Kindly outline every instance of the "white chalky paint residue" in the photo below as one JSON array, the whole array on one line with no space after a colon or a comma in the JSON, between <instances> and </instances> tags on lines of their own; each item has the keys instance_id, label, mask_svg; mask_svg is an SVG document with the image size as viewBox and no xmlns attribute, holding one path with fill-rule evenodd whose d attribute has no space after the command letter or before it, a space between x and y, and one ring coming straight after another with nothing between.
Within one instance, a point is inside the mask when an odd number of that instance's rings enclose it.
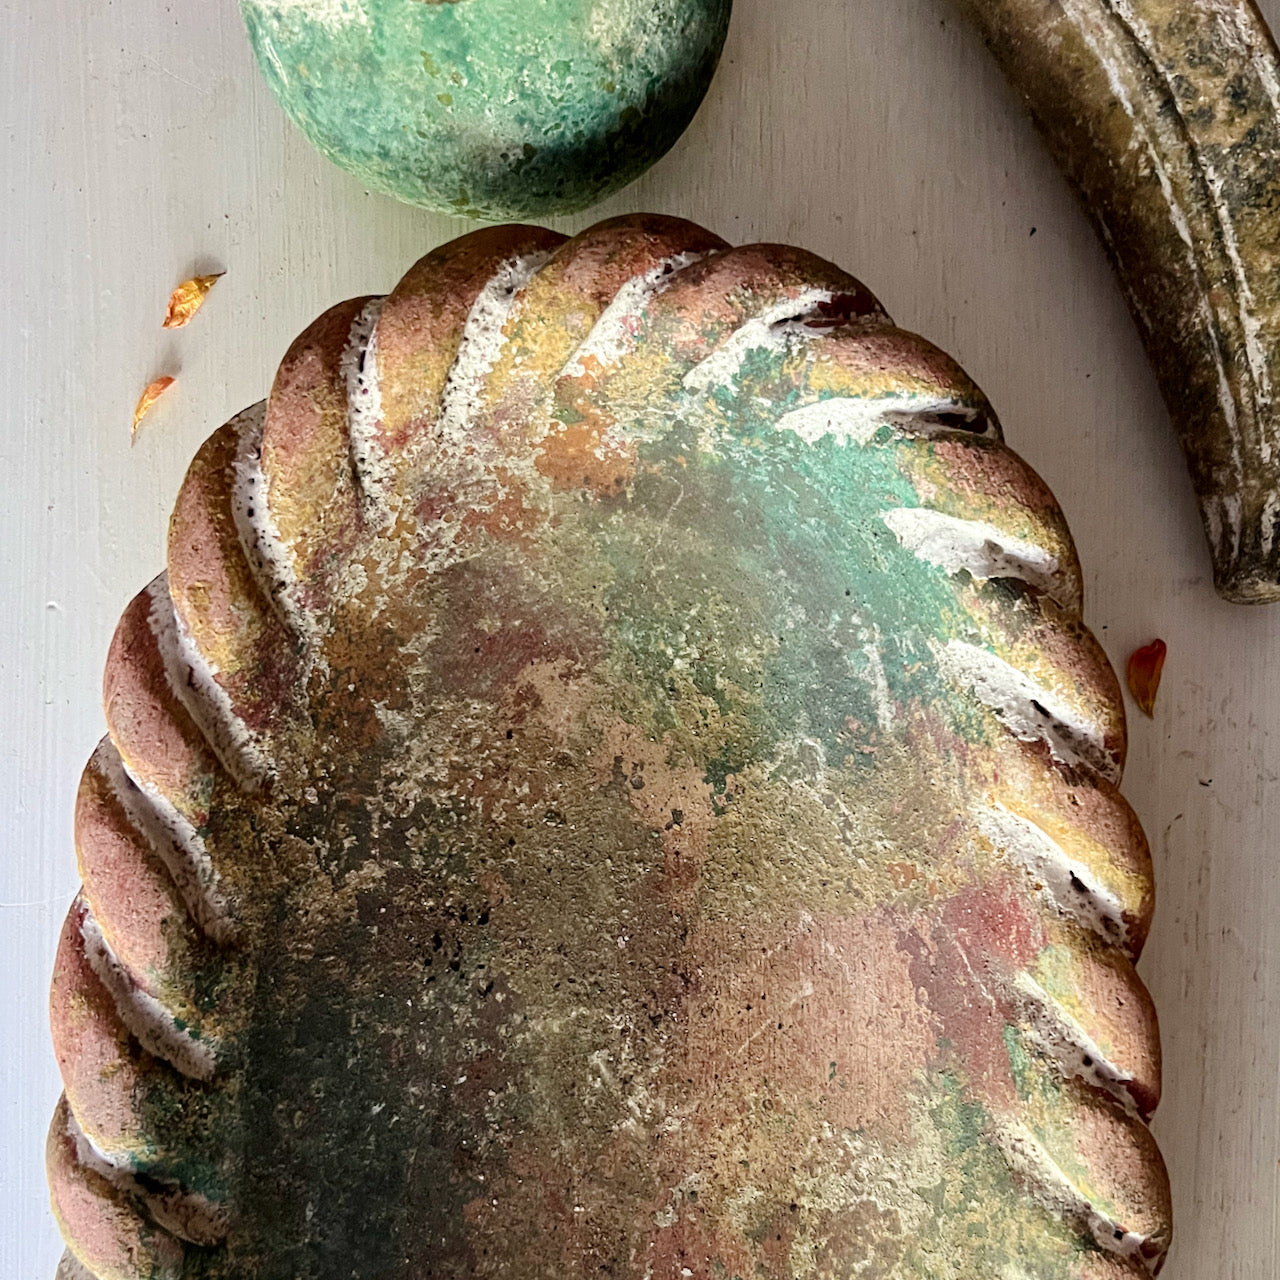
<instances>
[{"instance_id":1,"label":"white chalky paint residue","mask_svg":"<svg viewBox=\"0 0 1280 1280\"><path fill-rule=\"evenodd\" d=\"M127 769L110 739L105 737L99 745L91 762L105 777L113 795L120 803L128 820L168 869L180 894L196 922L216 942L229 942L232 936L229 911L218 887L218 878L202 838L195 829L154 786L139 782Z\"/></svg>"},{"instance_id":2,"label":"white chalky paint residue","mask_svg":"<svg viewBox=\"0 0 1280 1280\"><path fill-rule=\"evenodd\" d=\"M379 428L382 420L382 407L377 368L377 326L385 302L385 298L375 298L365 305L353 322L339 364L340 375L346 390L348 432L353 466L364 497L383 516L387 516L386 499L396 480L395 466L387 453Z\"/></svg>"},{"instance_id":3,"label":"white chalky paint residue","mask_svg":"<svg viewBox=\"0 0 1280 1280\"><path fill-rule=\"evenodd\" d=\"M460 448L468 443L469 428L482 407L486 379L499 360L506 339L505 328L518 309L524 288L551 256L547 251L510 259L503 263L478 295L465 323L458 350L443 391L438 431L446 447Z\"/></svg>"},{"instance_id":4,"label":"white chalky paint residue","mask_svg":"<svg viewBox=\"0 0 1280 1280\"><path fill-rule=\"evenodd\" d=\"M1027 972L1019 972L1011 984L1029 1028L1029 1038L1049 1058L1056 1062L1065 1077L1081 1079L1112 1097L1132 1117L1141 1119L1134 1097L1125 1086L1135 1078L1132 1072L1121 1070L1103 1051L1076 1019Z\"/></svg>"},{"instance_id":5,"label":"white chalky paint residue","mask_svg":"<svg viewBox=\"0 0 1280 1280\"><path fill-rule=\"evenodd\" d=\"M138 811L147 807L142 794L130 786L115 750L108 739L104 739L95 751L89 765L106 783L113 797L122 807L137 844L155 853L162 863L190 915L204 926L212 913L200 890L197 872L186 859L180 856L164 832L158 829L153 815ZM130 923L126 901L124 917L118 921L94 919L105 937L115 922L127 933ZM133 975L133 981L154 995L153 972ZM91 900L94 881L87 876L81 892L92 912L95 905ZM205 932L213 936L217 929L205 927ZM146 830L143 825L149 821L153 830Z\"/></svg>"},{"instance_id":6,"label":"white chalky paint residue","mask_svg":"<svg viewBox=\"0 0 1280 1280\"><path fill-rule=\"evenodd\" d=\"M1059 844L1033 822L997 803L976 808L973 815L977 829L997 849L1017 860L1041 880L1060 913L1075 919L1108 942L1122 945L1129 940L1123 905L1115 894L1096 883L1089 868L1069 857Z\"/></svg>"},{"instance_id":7,"label":"white chalky paint residue","mask_svg":"<svg viewBox=\"0 0 1280 1280\"><path fill-rule=\"evenodd\" d=\"M369 27L371 20L363 0L251 0L252 6L265 15L274 15L278 17L302 17L323 27L331 33L338 34L354 26Z\"/></svg>"},{"instance_id":8,"label":"white chalky paint residue","mask_svg":"<svg viewBox=\"0 0 1280 1280\"><path fill-rule=\"evenodd\" d=\"M155 1190L160 1180L152 1178L148 1186L143 1186L133 1174L132 1154L145 1157L148 1153L141 1140L127 1157L114 1156L102 1150L84 1130L68 1104L66 1133L74 1143L78 1162L121 1190L143 1201L158 1224L197 1244L216 1245L227 1233L229 1222L226 1211L202 1194L175 1187L162 1191ZM85 1272L89 1280L95 1280L91 1273Z\"/></svg>"},{"instance_id":9,"label":"white chalky paint residue","mask_svg":"<svg viewBox=\"0 0 1280 1280\"><path fill-rule=\"evenodd\" d=\"M271 516L268 499L268 486L260 457L267 406L262 402L244 411L233 420L240 430L232 492L232 514L246 560L268 599L276 606L283 622L313 650L318 646L319 628L315 618L301 603L301 590L291 554Z\"/></svg>"},{"instance_id":10,"label":"white chalky paint residue","mask_svg":"<svg viewBox=\"0 0 1280 1280\"><path fill-rule=\"evenodd\" d=\"M1242 528L1243 514L1243 498L1239 492L1223 494L1221 502L1223 513L1230 526L1238 531Z\"/></svg>"},{"instance_id":11,"label":"white chalky paint residue","mask_svg":"<svg viewBox=\"0 0 1280 1280\"><path fill-rule=\"evenodd\" d=\"M683 380L684 389L695 392L707 392L733 384L747 357L755 350L779 350L797 338L811 341L821 336L824 331L793 322L818 314L820 306L830 303L835 296L831 290L810 288L800 292L796 298L783 301L744 322L716 349L690 369Z\"/></svg>"},{"instance_id":12,"label":"white chalky paint residue","mask_svg":"<svg viewBox=\"0 0 1280 1280\"><path fill-rule=\"evenodd\" d=\"M1275 544L1278 517L1280 517L1280 496L1275 493L1269 493L1265 499L1263 507L1259 517L1259 523L1261 534L1261 546L1264 554L1269 555Z\"/></svg>"},{"instance_id":13,"label":"white chalky paint residue","mask_svg":"<svg viewBox=\"0 0 1280 1280\"><path fill-rule=\"evenodd\" d=\"M876 638L870 641L864 646L862 651L867 658L873 703L879 728L886 733L893 731L896 720L896 711L890 691L880 650L880 639L877 633Z\"/></svg>"},{"instance_id":14,"label":"white chalky paint residue","mask_svg":"<svg viewBox=\"0 0 1280 1280\"><path fill-rule=\"evenodd\" d=\"M868 445L881 427L910 428L913 434L927 434L928 418L940 415L955 415L971 421L977 416L973 407L945 397L930 396L903 391L878 396L860 397L833 397L787 412L777 420L776 429L793 432L809 445L830 438L841 444Z\"/></svg>"},{"instance_id":15,"label":"white chalky paint residue","mask_svg":"<svg viewBox=\"0 0 1280 1280\"><path fill-rule=\"evenodd\" d=\"M1075 26L1091 49L1107 77L1113 98L1131 119L1136 119L1135 109L1126 84L1120 74L1119 67L1123 61L1112 49L1104 49L1099 42L1098 35L1094 30L1094 21L1087 9L1077 0L1061 0L1061 7L1071 18Z\"/></svg>"},{"instance_id":16,"label":"white chalky paint residue","mask_svg":"<svg viewBox=\"0 0 1280 1280\"><path fill-rule=\"evenodd\" d=\"M1079 1188L1074 1184L1028 1127L1016 1121L1006 1121L994 1127L994 1137L1013 1173L1020 1178L1029 1192L1052 1213L1062 1218L1081 1220L1086 1224L1099 1247L1118 1256L1136 1258L1150 1269L1156 1261L1142 1258L1142 1249L1150 1237L1126 1229L1106 1214Z\"/></svg>"},{"instance_id":17,"label":"white chalky paint residue","mask_svg":"<svg viewBox=\"0 0 1280 1280\"><path fill-rule=\"evenodd\" d=\"M147 588L151 603L147 619L162 658L167 684L240 789L254 792L272 771L262 744L235 711L229 696L217 679L218 670L192 639L168 592L167 574L159 574Z\"/></svg>"},{"instance_id":18,"label":"white chalky paint residue","mask_svg":"<svg viewBox=\"0 0 1280 1280\"><path fill-rule=\"evenodd\" d=\"M525 287L553 254L540 252L506 260L481 290L467 317L457 352L442 393L434 437L425 447L432 455L427 466L451 495L451 509L443 516L420 523L423 566L430 572L439 572L453 561L463 509L482 507L485 492L493 487L496 479L490 469L494 442L474 427L485 407L487 378L500 359L507 339L506 329L522 305ZM503 459L508 468L523 468L522 478L536 488L541 480L529 457Z\"/></svg>"},{"instance_id":19,"label":"white chalky paint residue","mask_svg":"<svg viewBox=\"0 0 1280 1280\"><path fill-rule=\"evenodd\" d=\"M560 377L579 378L586 374L589 361L606 368L616 365L634 350L634 341L650 303L673 283L679 271L710 256L706 253L687 252L668 257L648 272L628 279L620 288L561 372Z\"/></svg>"},{"instance_id":20,"label":"white chalky paint residue","mask_svg":"<svg viewBox=\"0 0 1280 1280\"><path fill-rule=\"evenodd\" d=\"M1069 766L1085 766L1116 782L1119 768L1105 748L1103 731L1097 725L1084 720L1062 704L1053 693L991 651L962 641L953 640L934 648L940 670L959 685L970 689L978 700L991 709L1012 733L1021 740L1045 742L1053 756ZM1033 702L1044 708L1044 715L1037 712Z\"/></svg>"},{"instance_id":21,"label":"white chalky paint residue","mask_svg":"<svg viewBox=\"0 0 1280 1280\"><path fill-rule=\"evenodd\" d=\"M229 941L227 904L221 900L207 850L196 830L188 822L189 844L180 844L172 828L159 819L154 802L125 769L114 743L106 736L98 746L89 765L101 773L132 827L164 864L195 922L216 942Z\"/></svg>"},{"instance_id":22,"label":"white chalky paint residue","mask_svg":"<svg viewBox=\"0 0 1280 1280\"><path fill-rule=\"evenodd\" d=\"M1240 322L1247 363L1252 376L1254 396L1258 402L1259 415L1273 401L1268 351L1263 332L1263 322L1257 311L1257 302L1251 285L1249 269L1244 259L1236 232L1235 219L1230 216L1223 194L1226 179L1215 170L1207 175L1207 181L1213 196L1214 207L1224 247L1230 260L1241 304L1234 309ZM1256 434L1260 453L1265 462L1271 462L1273 442L1268 432L1261 430Z\"/></svg>"},{"instance_id":23,"label":"white chalky paint residue","mask_svg":"<svg viewBox=\"0 0 1280 1280\"><path fill-rule=\"evenodd\" d=\"M146 1155L146 1141L139 1135L113 1154L97 1143L91 1135L85 1131L68 1100L66 1133L75 1142L77 1158L81 1164L118 1185L121 1175L125 1173L132 1157Z\"/></svg>"},{"instance_id":24,"label":"white chalky paint residue","mask_svg":"<svg viewBox=\"0 0 1280 1280\"><path fill-rule=\"evenodd\" d=\"M604 65L614 67L639 66L649 73L665 67L678 51L676 34L691 11L684 0L595 0L585 15L583 24L585 41Z\"/></svg>"},{"instance_id":25,"label":"white chalky paint residue","mask_svg":"<svg viewBox=\"0 0 1280 1280\"><path fill-rule=\"evenodd\" d=\"M953 574L965 571L978 580L1006 577L1024 581L1065 607L1074 607L1077 601L1064 589L1067 585L1059 559L1041 546L1013 537L989 523L953 516L928 508L904 508L883 511L881 518L904 547L920 559Z\"/></svg>"},{"instance_id":26,"label":"white chalky paint residue","mask_svg":"<svg viewBox=\"0 0 1280 1280\"><path fill-rule=\"evenodd\" d=\"M862 398L844 397L820 401L788 412L777 420L776 429L793 433L809 445L830 438L841 444L866 445L885 424L884 414L890 407L901 408L903 399L900 395Z\"/></svg>"},{"instance_id":27,"label":"white chalky paint residue","mask_svg":"<svg viewBox=\"0 0 1280 1280\"><path fill-rule=\"evenodd\" d=\"M86 902L80 898L84 911L81 933L85 957L90 967L111 997L122 1021L148 1051L167 1061L184 1074L200 1080L210 1079L216 1067L216 1055L210 1042L198 1040L180 1029L172 1012L157 999L141 989L113 952Z\"/></svg>"}]
</instances>

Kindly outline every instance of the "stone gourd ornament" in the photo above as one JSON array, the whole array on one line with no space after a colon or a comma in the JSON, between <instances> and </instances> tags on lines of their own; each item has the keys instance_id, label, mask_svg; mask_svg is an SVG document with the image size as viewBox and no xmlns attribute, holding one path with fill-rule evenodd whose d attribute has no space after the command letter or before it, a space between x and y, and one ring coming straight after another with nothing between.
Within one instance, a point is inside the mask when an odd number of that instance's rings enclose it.
<instances>
[{"instance_id":1,"label":"stone gourd ornament","mask_svg":"<svg viewBox=\"0 0 1280 1280\"><path fill-rule=\"evenodd\" d=\"M1122 696L1102 650L1081 621L1081 570L1060 510L1040 479L1007 448L987 399L949 357L895 325L857 279L803 251L769 244L735 248L688 222L640 215L600 224L572 239L524 225L482 230L429 253L385 298L350 300L323 314L288 351L268 399L213 434L186 475L169 528L168 567L125 611L106 663L106 737L84 771L75 821L83 888L63 929L51 1001L64 1092L47 1148L53 1201L68 1247L64 1279L709 1280L723 1278L1134 1280L1158 1269L1170 1240L1169 1185L1147 1122L1161 1094L1157 1019L1134 968L1152 919L1152 867L1141 828L1116 788L1126 750Z\"/></svg>"},{"instance_id":2,"label":"stone gourd ornament","mask_svg":"<svg viewBox=\"0 0 1280 1280\"><path fill-rule=\"evenodd\" d=\"M668 151L689 124L711 81L727 32L732 0L239 0L259 66L285 111L324 155L372 188L437 211L493 220L579 211L622 188Z\"/></svg>"}]
</instances>

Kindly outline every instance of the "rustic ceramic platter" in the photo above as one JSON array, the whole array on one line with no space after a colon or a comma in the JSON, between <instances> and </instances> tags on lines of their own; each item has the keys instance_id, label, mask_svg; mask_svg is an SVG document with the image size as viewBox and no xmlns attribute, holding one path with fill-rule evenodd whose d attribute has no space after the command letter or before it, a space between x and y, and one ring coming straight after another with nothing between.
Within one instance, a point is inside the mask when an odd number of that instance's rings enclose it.
<instances>
[{"instance_id":1,"label":"rustic ceramic platter","mask_svg":"<svg viewBox=\"0 0 1280 1280\"><path fill-rule=\"evenodd\" d=\"M49 1169L71 1277L646 1277L1119 1280L1159 1269L1170 1235L1167 1178L1145 1122L1160 1098L1160 1054L1152 1004L1135 973L1154 897L1143 832L1116 789L1126 741L1115 675L1081 619L1080 567L1058 507L1038 477L1004 446L992 407L950 358L894 325L859 281L805 252L776 246L732 247L688 222L632 216L568 239L527 226L483 230L432 252L384 299L355 299L324 314L288 351L268 400L215 433L189 470L170 525L168 568L125 612L106 667L107 737L85 771L76 817L83 892L66 920L54 983L52 1019L66 1093L50 1132Z\"/></svg>"}]
</instances>

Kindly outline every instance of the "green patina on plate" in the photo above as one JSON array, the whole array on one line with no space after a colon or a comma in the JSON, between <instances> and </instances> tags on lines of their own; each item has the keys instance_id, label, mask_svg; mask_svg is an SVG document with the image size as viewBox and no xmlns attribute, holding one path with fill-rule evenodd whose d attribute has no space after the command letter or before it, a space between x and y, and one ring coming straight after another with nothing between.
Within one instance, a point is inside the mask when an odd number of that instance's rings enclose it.
<instances>
[{"instance_id":1,"label":"green patina on plate","mask_svg":"<svg viewBox=\"0 0 1280 1280\"><path fill-rule=\"evenodd\" d=\"M202 447L178 497L165 573L125 611L104 675L108 735L85 773L76 820L84 890L63 927L50 1007L65 1092L48 1148L54 1209L74 1257L101 1280L1147 1280L1169 1248L1169 1182L1146 1121L1160 1098L1155 1011L1134 969L1153 910L1150 852L1116 786L1126 745L1119 685L1081 619L1081 570L1060 510L1038 476L1005 446L990 404L953 360L891 321L856 278L797 249L729 245L680 220L640 216L601 223L570 240L532 227L486 228L429 254L383 299L354 299L329 310L290 347L265 404L238 416Z\"/></svg>"}]
</instances>

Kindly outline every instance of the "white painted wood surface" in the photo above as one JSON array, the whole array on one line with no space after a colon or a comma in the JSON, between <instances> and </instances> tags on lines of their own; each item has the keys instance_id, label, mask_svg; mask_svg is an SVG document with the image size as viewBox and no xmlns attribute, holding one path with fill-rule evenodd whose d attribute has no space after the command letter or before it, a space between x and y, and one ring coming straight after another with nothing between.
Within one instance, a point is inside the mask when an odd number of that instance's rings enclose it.
<instances>
[{"instance_id":1,"label":"white painted wood surface","mask_svg":"<svg viewBox=\"0 0 1280 1280\"><path fill-rule=\"evenodd\" d=\"M1069 515L1086 565L1090 618L1115 663L1156 634L1171 650L1154 722L1133 713L1126 791L1148 826L1161 883L1157 927L1142 967L1162 1012L1167 1088L1157 1126L1174 1178L1178 1231L1169 1280L1267 1280L1280 1274L1280 859L1280 662L1280 606L1250 611L1216 600L1182 462L1129 320L1091 233L981 47L943 0L740 0L720 77L689 135L652 173L592 216L645 208L693 217L733 240L788 240L826 255L865 278L897 318L956 354L998 405L1010 442L1047 477ZM44 1192L42 1137L59 1089L45 1029L45 992L59 923L76 885L70 818L78 772L102 730L98 693L101 664L122 605L161 566L166 517L186 463L205 434L263 393L288 340L321 309L346 295L387 289L415 258L466 227L371 195L310 152L258 81L232 0L183 5L154 0L0 0L0 346L5 362L0 468L0 1276L50 1279L60 1251ZM229 271L191 328L165 335L158 324L170 286L195 270ZM140 387L161 371L180 379L129 447L129 417ZM1280 0L1262 0L1274 25Z\"/></svg>"}]
</instances>

